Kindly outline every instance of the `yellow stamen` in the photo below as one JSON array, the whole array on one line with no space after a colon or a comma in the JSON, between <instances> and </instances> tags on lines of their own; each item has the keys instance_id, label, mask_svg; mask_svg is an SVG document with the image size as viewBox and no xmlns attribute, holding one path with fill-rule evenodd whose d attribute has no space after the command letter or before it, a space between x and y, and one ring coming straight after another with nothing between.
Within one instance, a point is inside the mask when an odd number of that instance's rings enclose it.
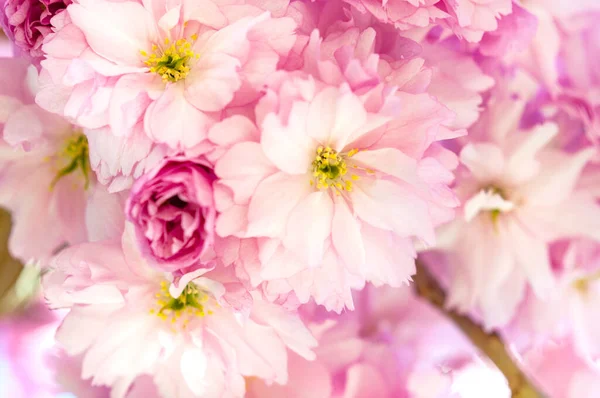
<instances>
[{"instance_id":1,"label":"yellow stamen","mask_svg":"<svg viewBox=\"0 0 600 398\"><path fill-rule=\"evenodd\" d=\"M50 185L51 190L60 179L80 169L85 181L84 188L89 187L89 174L90 173L88 139L83 133L79 133L72 136L68 139L64 148L58 155L58 160L62 163L59 170Z\"/></svg>"},{"instance_id":2,"label":"yellow stamen","mask_svg":"<svg viewBox=\"0 0 600 398\"><path fill-rule=\"evenodd\" d=\"M339 153L328 146L319 146L316 150L316 155L312 165L311 173L313 178L309 181L311 186L315 185L317 189L324 190L332 188L338 195L345 191L349 192L353 190L353 182L360 179L358 175L354 174L347 176L349 167L354 169L365 170L355 165L348 165L346 161L357 153L359 149L353 149L346 153Z\"/></svg>"},{"instance_id":3,"label":"yellow stamen","mask_svg":"<svg viewBox=\"0 0 600 398\"><path fill-rule=\"evenodd\" d=\"M168 37L163 40L166 48L160 49L155 43L152 47L152 52L149 56L144 50L139 51L147 59L143 62L150 68L150 72L160 75L165 83L170 82L176 82L187 77L190 71L190 60L199 58L199 54L192 52L192 44L188 40L183 38L177 40L170 45L171 41ZM197 35L191 35L192 42L197 40Z\"/></svg>"}]
</instances>

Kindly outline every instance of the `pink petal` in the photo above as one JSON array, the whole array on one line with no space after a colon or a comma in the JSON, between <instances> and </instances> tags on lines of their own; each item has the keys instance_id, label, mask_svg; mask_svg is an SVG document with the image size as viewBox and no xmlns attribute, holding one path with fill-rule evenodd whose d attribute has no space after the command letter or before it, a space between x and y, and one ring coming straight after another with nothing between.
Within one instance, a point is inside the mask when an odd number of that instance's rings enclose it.
<instances>
[{"instance_id":1,"label":"pink petal","mask_svg":"<svg viewBox=\"0 0 600 398\"><path fill-rule=\"evenodd\" d=\"M355 184L356 189L350 194L355 212L361 219L375 227L394 232L402 237L417 236L432 244L435 238L432 224L430 218L427 203L406 187L384 180L376 180Z\"/></svg>"},{"instance_id":2,"label":"pink petal","mask_svg":"<svg viewBox=\"0 0 600 398\"><path fill-rule=\"evenodd\" d=\"M324 245L331 232L331 226L333 215L333 204L329 192L318 191L310 194L300 201L290 214L287 222L286 233L283 242L286 248L291 249L311 267L319 265L323 256Z\"/></svg>"},{"instance_id":3,"label":"pink petal","mask_svg":"<svg viewBox=\"0 0 600 398\"><path fill-rule=\"evenodd\" d=\"M364 269L366 261L366 256L361 235L360 224L352 214L345 201L340 198L336 198L332 223L332 242L338 254L344 262L346 267L352 272L358 274Z\"/></svg>"},{"instance_id":4,"label":"pink petal","mask_svg":"<svg viewBox=\"0 0 600 398\"><path fill-rule=\"evenodd\" d=\"M184 96L184 87L182 83L168 85L163 95L158 100L151 104L146 113L145 120L145 129L151 138L158 142L163 143L174 149L185 148L191 148L203 141L206 137L209 127L214 122L211 118L190 104Z\"/></svg>"},{"instance_id":5,"label":"pink petal","mask_svg":"<svg viewBox=\"0 0 600 398\"><path fill-rule=\"evenodd\" d=\"M82 0L75 4L67 10L73 22L84 34L88 43L93 50L104 57L116 63L133 66L141 66L142 62L140 51L147 50L151 47L150 28L152 22L148 13L141 4L132 2L111 2L100 0Z\"/></svg>"},{"instance_id":6,"label":"pink petal","mask_svg":"<svg viewBox=\"0 0 600 398\"><path fill-rule=\"evenodd\" d=\"M312 189L306 176L289 176L283 173L277 173L262 181L258 186L250 201L248 215L248 227L247 236L264 237L278 237L283 236L288 220L290 214L294 207L309 194Z\"/></svg>"},{"instance_id":7,"label":"pink petal","mask_svg":"<svg viewBox=\"0 0 600 398\"><path fill-rule=\"evenodd\" d=\"M263 128L261 140L261 144L265 154L279 169L289 174L300 175L306 175L310 171L310 167L316 155L317 144L305 133L305 119L307 108L307 103L295 102L292 108L287 126L282 125L281 120L274 114L268 114L263 121Z\"/></svg>"}]
</instances>

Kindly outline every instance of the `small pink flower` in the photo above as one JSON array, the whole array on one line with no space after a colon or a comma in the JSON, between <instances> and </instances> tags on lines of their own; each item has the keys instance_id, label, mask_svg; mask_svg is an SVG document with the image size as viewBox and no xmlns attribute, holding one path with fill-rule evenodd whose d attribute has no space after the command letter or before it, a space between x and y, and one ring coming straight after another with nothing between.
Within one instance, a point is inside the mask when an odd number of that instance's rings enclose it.
<instances>
[{"instance_id":1,"label":"small pink flower","mask_svg":"<svg viewBox=\"0 0 600 398\"><path fill-rule=\"evenodd\" d=\"M164 270L173 271L205 261L214 240L214 227L216 212L213 202L212 184L214 177L209 169L202 164L180 157L165 159L149 173L138 179L132 188L126 211L130 220L134 223L143 253L149 257L151 263Z\"/></svg>"}]
</instances>

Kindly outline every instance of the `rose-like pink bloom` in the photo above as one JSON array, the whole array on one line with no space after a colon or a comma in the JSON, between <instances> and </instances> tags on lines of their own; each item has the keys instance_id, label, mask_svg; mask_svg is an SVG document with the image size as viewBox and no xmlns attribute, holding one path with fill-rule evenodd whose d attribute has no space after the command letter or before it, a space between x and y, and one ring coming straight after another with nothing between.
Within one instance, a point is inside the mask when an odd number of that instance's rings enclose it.
<instances>
[{"instance_id":1,"label":"rose-like pink bloom","mask_svg":"<svg viewBox=\"0 0 600 398\"><path fill-rule=\"evenodd\" d=\"M52 17L63 11L73 0L2 0L0 3L0 25L8 36L23 53L27 54L37 62L42 58L44 54L41 48L44 39L52 32L51 21Z\"/></svg>"},{"instance_id":2,"label":"rose-like pink bloom","mask_svg":"<svg viewBox=\"0 0 600 398\"><path fill-rule=\"evenodd\" d=\"M245 103L254 99L267 78L275 69L280 56L286 54L294 43L294 22L288 18L272 19L258 7L231 4L220 7L218 2L208 1L179 0L174 2L146 1L142 3L135 1L81 0L52 20L57 33L43 45L48 58L42 63L44 81L37 101L47 109L63 114L85 128L100 128L108 125L115 136L129 136L140 122L145 133L152 141L177 149L191 148L206 141L209 127L219 120L221 111L233 102Z\"/></svg>"},{"instance_id":3,"label":"rose-like pink bloom","mask_svg":"<svg viewBox=\"0 0 600 398\"><path fill-rule=\"evenodd\" d=\"M393 24L396 28L404 30L416 27L425 28L440 20L449 17L449 14L439 7L440 0L386 0L382 1L376 0L344 0L358 9L362 13L369 12L380 21Z\"/></svg>"},{"instance_id":4,"label":"rose-like pink bloom","mask_svg":"<svg viewBox=\"0 0 600 398\"><path fill-rule=\"evenodd\" d=\"M441 23L446 25L458 36L470 42L479 42L482 38L485 32L495 31L498 27L498 21L502 16L509 15L512 11L512 0L443 0L446 10L452 16Z\"/></svg>"},{"instance_id":5,"label":"rose-like pink bloom","mask_svg":"<svg viewBox=\"0 0 600 398\"><path fill-rule=\"evenodd\" d=\"M247 141L232 146L216 163L215 172L219 178L216 196L218 210L217 231L219 235L258 239L262 280L277 281L281 293L293 290L304 303L312 296L327 308L339 311L345 306L352 308L351 287L359 288L367 281L395 286L404 284L414 271L414 236L432 245L435 238L433 227L453 217L453 208L457 203L447 184L454 179L450 170L453 156L431 145L436 141L447 137L443 123L452 120L452 113L428 96L403 93L379 84L359 95L351 90L346 82L338 86L328 86L302 75L282 74L256 107L257 119L261 129L259 142Z\"/></svg>"},{"instance_id":6,"label":"rose-like pink bloom","mask_svg":"<svg viewBox=\"0 0 600 398\"><path fill-rule=\"evenodd\" d=\"M355 90L359 91L380 82L398 86L399 90L416 94L428 93L456 113L456 117L448 127L454 131L469 127L478 119L481 110L482 94L493 86L495 80L484 73L472 56L460 51L460 42L454 37L439 41L439 36L434 32L419 39L419 42L400 36L386 25L372 22L368 24L359 23L348 26L340 24L321 39L317 30L313 31L308 44L303 52L304 63L303 70L328 83L337 85L346 82Z\"/></svg>"},{"instance_id":7,"label":"rose-like pink bloom","mask_svg":"<svg viewBox=\"0 0 600 398\"><path fill-rule=\"evenodd\" d=\"M244 376L254 376L270 382L285 383L287 379L287 348L309 359L315 357L310 348L316 343L297 315L248 292L232 274L232 268L218 270L200 269L173 280L172 274L159 272L149 267L137 250L130 227L123 236L123 245L99 242L72 246L60 252L52 261L53 269L44 280L46 298L53 307L71 308L57 332L57 339L69 355L83 355L82 378L91 379L92 384L110 386L114 398L124 397L134 381L144 374L150 376L162 397L242 397L245 389Z\"/></svg>"},{"instance_id":8,"label":"rose-like pink bloom","mask_svg":"<svg viewBox=\"0 0 600 398\"><path fill-rule=\"evenodd\" d=\"M459 154L464 167L457 179L457 192L463 203L462 215L447 230L447 247L453 255L452 260L453 275L449 295L449 304L463 311L479 309L487 327L503 326L510 321L529 286L540 299L547 299L554 288L556 281L551 267L548 245L555 240L572 237L586 237L600 239L600 208L592 192L576 187L583 168L596 153L591 147L571 154L551 147L550 143L558 132L557 126L550 123L542 124L528 131L518 130L522 109L516 99L496 96L490 100L491 106L474 130L486 131L487 135L479 133L477 141L468 143Z\"/></svg>"},{"instance_id":9,"label":"rose-like pink bloom","mask_svg":"<svg viewBox=\"0 0 600 398\"><path fill-rule=\"evenodd\" d=\"M212 256L216 211L214 206L212 185L214 178L212 171L202 164L183 157L166 158L150 172L138 179L132 187L126 210L129 220L133 222L143 253L148 257L151 264L166 271L172 271L206 262Z\"/></svg>"},{"instance_id":10,"label":"rose-like pink bloom","mask_svg":"<svg viewBox=\"0 0 600 398\"><path fill-rule=\"evenodd\" d=\"M0 96L2 100L2 110L0 114L0 129L3 139L0 148L0 204L12 212L13 227L9 241L9 249L13 255L26 262L32 259L44 261L63 245L81 242L93 237L87 232L86 219L94 222L96 215L104 213L99 207L109 206L116 198L105 197L100 201L93 201L105 190L96 183L94 175L89 166L88 141L84 134L62 118L45 111L34 103L34 96L37 89L37 73L34 67L27 68L27 63L21 59L0 59L0 67L5 73L0 74Z\"/></svg>"},{"instance_id":11,"label":"rose-like pink bloom","mask_svg":"<svg viewBox=\"0 0 600 398\"><path fill-rule=\"evenodd\" d=\"M286 386L269 386L260 380L250 381L248 395L252 398L267 397L355 398L370 397L385 398L438 397L456 398L463 395L453 394L455 381L463 370L479 361L475 350L456 327L426 303L416 299L409 288L392 289L367 287L356 295L357 310L339 315L327 314L308 305L301 310L310 321L309 326L320 343L315 350L317 357L315 361L308 361L296 355L290 356L289 365L290 380ZM499 372L495 370L502 383L506 384ZM480 364L481 368L491 367L491 364ZM306 382L308 377L311 381L309 386Z\"/></svg>"}]
</instances>

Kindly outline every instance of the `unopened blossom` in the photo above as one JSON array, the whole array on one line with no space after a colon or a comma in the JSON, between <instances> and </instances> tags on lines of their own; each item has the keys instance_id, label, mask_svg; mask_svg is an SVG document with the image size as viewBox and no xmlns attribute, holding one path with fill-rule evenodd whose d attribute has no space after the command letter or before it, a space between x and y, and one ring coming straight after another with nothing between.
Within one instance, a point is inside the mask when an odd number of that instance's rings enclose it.
<instances>
[{"instance_id":1,"label":"unopened blossom","mask_svg":"<svg viewBox=\"0 0 600 398\"><path fill-rule=\"evenodd\" d=\"M65 9L73 0L3 0L0 4L0 26L11 40L13 41L19 52L29 55L37 64L44 54L41 48L44 40L52 31L51 20L54 16L65 10Z\"/></svg>"},{"instance_id":2,"label":"unopened blossom","mask_svg":"<svg viewBox=\"0 0 600 398\"><path fill-rule=\"evenodd\" d=\"M128 217L134 224L143 253L149 258L149 262L166 271L172 271L206 262L213 254L212 249L216 211L213 200L212 184L215 178L211 170L204 164L182 157L166 158L150 172L138 179L132 188L126 210Z\"/></svg>"},{"instance_id":3,"label":"unopened blossom","mask_svg":"<svg viewBox=\"0 0 600 398\"><path fill-rule=\"evenodd\" d=\"M153 141L177 149L191 148L206 140L209 127L219 120L220 112L234 100L243 102L250 100L276 66L278 58L292 47L294 23L290 18L271 19L268 13L256 7L220 7L218 2L208 1L200 3L189 0L161 3L129 1L83 0L69 6L63 16L53 19L56 34L43 46L48 58L42 63L44 81L37 101L45 108L60 113L83 127L94 128L109 127L115 136L130 136L135 126L142 122L144 133ZM277 31L277 37L268 34Z\"/></svg>"},{"instance_id":4,"label":"unopened blossom","mask_svg":"<svg viewBox=\"0 0 600 398\"><path fill-rule=\"evenodd\" d=\"M296 315L280 307L263 301L260 296L247 291L229 270L200 269L173 279L172 275L156 271L148 265L137 250L132 232L128 226L121 244L103 242L82 244L65 249L52 261L53 272L47 275L44 282L46 298L53 307L65 307L71 309L57 332L57 340L70 356L83 355L82 378L91 380L92 384L112 387L111 397L125 397L132 383L142 375L150 376L161 397L243 397L245 389L244 376L258 377L268 382L285 383L287 379L287 347L310 360L314 355L311 350L316 342Z\"/></svg>"},{"instance_id":5,"label":"unopened blossom","mask_svg":"<svg viewBox=\"0 0 600 398\"><path fill-rule=\"evenodd\" d=\"M216 163L215 172L218 178L217 207L221 213L217 221L217 233L224 237L258 238L262 280L278 280L279 289L295 292L303 303L312 297L330 309L352 308L351 287L360 288L365 281L400 286L414 273L414 238L431 245L435 240L434 226L451 219L457 202L447 186L454 178L431 143L445 137L446 130L440 125L452 119L452 113L427 96L388 91L380 84L358 96L345 82L339 86L327 86L309 77L284 74L257 105L258 122L261 127L259 142L247 141L234 145Z\"/></svg>"},{"instance_id":6,"label":"unopened blossom","mask_svg":"<svg viewBox=\"0 0 600 398\"><path fill-rule=\"evenodd\" d=\"M447 248L452 257L452 277L448 304L464 311L475 310L480 311L487 327L503 326L510 321L529 286L537 297L543 300L549 297L556 284L550 261L549 244L558 239L577 237L600 238L600 207L591 191L576 188L583 169L596 152L590 147L571 154L552 147L550 143L558 133L557 126L549 122L526 131L518 130L520 114L516 99L497 99L477 128L488 132L487 138L479 135L478 141L469 143L461 150L460 157L463 168L457 179L457 192L463 203L462 214L447 230ZM516 108L512 116L498 111L507 108L514 101Z\"/></svg>"}]
</instances>

